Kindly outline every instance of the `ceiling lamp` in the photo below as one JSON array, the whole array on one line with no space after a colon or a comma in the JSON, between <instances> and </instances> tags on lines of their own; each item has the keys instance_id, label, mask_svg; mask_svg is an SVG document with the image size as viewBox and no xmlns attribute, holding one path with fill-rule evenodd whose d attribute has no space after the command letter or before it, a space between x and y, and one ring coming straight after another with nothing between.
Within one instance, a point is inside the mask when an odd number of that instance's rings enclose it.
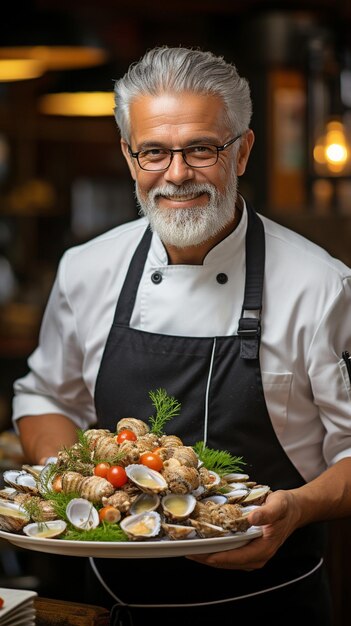
<instances>
[{"instance_id":1,"label":"ceiling lamp","mask_svg":"<svg viewBox=\"0 0 351 626\"><path fill-rule=\"evenodd\" d=\"M9 60L0 59L0 82L8 82L32 79L40 77L45 72L46 68L44 64L38 60L22 58L18 58L16 59L7 59Z\"/></svg>"},{"instance_id":2,"label":"ceiling lamp","mask_svg":"<svg viewBox=\"0 0 351 626\"><path fill-rule=\"evenodd\" d=\"M0 51L0 60L16 60L23 59L32 60L42 63L48 71L90 67L99 65L104 63L108 57L107 53L100 44L95 36L82 20L76 21L73 15L53 10L40 10L33 1L28 0L20 13L14 8L13 14L6 19L6 31L2 33Z\"/></svg>"},{"instance_id":3,"label":"ceiling lamp","mask_svg":"<svg viewBox=\"0 0 351 626\"><path fill-rule=\"evenodd\" d=\"M113 116L114 102L114 97L112 89L110 92L97 91L95 92L91 91L79 92L53 93L42 96L39 101L39 112L46 115L69 116L87 116L92 117Z\"/></svg>"},{"instance_id":4,"label":"ceiling lamp","mask_svg":"<svg viewBox=\"0 0 351 626\"><path fill-rule=\"evenodd\" d=\"M335 119L330 121L326 125L325 131L317 140L313 152L315 164L315 168L318 174L323 175L341 176L350 171L351 155L351 150L344 124L340 121Z\"/></svg>"}]
</instances>

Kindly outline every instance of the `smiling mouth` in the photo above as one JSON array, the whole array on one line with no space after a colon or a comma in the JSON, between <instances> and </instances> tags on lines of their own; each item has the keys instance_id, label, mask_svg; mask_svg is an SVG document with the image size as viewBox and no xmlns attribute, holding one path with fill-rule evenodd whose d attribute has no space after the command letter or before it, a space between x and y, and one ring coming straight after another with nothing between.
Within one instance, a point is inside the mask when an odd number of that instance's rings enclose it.
<instances>
[{"instance_id":1,"label":"smiling mouth","mask_svg":"<svg viewBox=\"0 0 351 626\"><path fill-rule=\"evenodd\" d=\"M185 202L193 200L198 198L204 194L204 192L198 192L196 193L184 195L164 195L160 194L157 198L164 198L162 199L178 202Z\"/></svg>"}]
</instances>

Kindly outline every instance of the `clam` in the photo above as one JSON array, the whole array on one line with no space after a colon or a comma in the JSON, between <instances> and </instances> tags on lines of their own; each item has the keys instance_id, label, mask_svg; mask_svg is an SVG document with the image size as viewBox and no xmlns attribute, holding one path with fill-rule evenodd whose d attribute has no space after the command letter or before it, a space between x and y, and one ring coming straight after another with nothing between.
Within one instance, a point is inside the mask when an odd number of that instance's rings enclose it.
<instances>
[{"instance_id":1,"label":"clam","mask_svg":"<svg viewBox=\"0 0 351 626\"><path fill-rule=\"evenodd\" d=\"M190 519L189 522L195 529L197 533L201 538L205 538L218 537L229 535L229 531L222 528L222 527L200 520Z\"/></svg>"},{"instance_id":2,"label":"clam","mask_svg":"<svg viewBox=\"0 0 351 626\"><path fill-rule=\"evenodd\" d=\"M169 523L164 522L161 525L165 535L174 540L178 540L191 539L196 537L196 530L191 526L176 524Z\"/></svg>"},{"instance_id":3,"label":"clam","mask_svg":"<svg viewBox=\"0 0 351 626\"><path fill-rule=\"evenodd\" d=\"M201 502L205 504L208 502L211 502L215 504L225 504L227 501L227 497L224 495L217 494L213 494L202 499Z\"/></svg>"},{"instance_id":4,"label":"clam","mask_svg":"<svg viewBox=\"0 0 351 626\"><path fill-rule=\"evenodd\" d=\"M138 514L144 512L155 510L157 509L160 503L160 497L155 493L150 494L148 493L142 493L137 496L130 507L130 513L134 515L134 514Z\"/></svg>"},{"instance_id":5,"label":"clam","mask_svg":"<svg viewBox=\"0 0 351 626\"><path fill-rule=\"evenodd\" d=\"M133 464L126 466L125 470L129 479L142 491L148 493L162 493L167 489L168 485L164 477L158 472L141 464Z\"/></svg>"},{"instance_id":6,"label":"clam","mask_svg":"<svg viewBox=\"0 0 351 626\"><path fill-rule=\"evenodd\" d=\"M197 501L193 495L189 494L181 494L171 493L164 496L161 501L162 506L165 516L171 520L182 520L186 519L190 516L194 509L196 505Z\"/></svg>"},{"instance_id":7,"label":"clam","mask_svg":"<svg viewBox=\"0 0 351 626\"><path fill-rule=\"evenodd\" d=\"M250 491L249 489L244 488L236 489L234 488L229 491L225 491L225 495L229 503L238 503L243 501L249 495Z\"/></svg>"},{"instance_id":8,"label":"clam","mask_svg":"<svg viewBox=\"0 0 351 626\"><path fill-rule=\"evenodd\" d=\"M23 533L30 537L43 538L52 538L60 536L67 529L67 524L62 520L53 520L45 522L36 522L28 524L22 528Z\"/></svg>"},{"instance_id":9,"label":"clam","mask_svg":"<svg viewBox=\"0 0 351 626\"><path fill-rule=\"evenodd\" d=\"M76 528L82 530L89 530L97 527L99 523L99 515L97 510L91 502L83 498L73 498L66 507L66 516L70 523Z\"/></svg>"},{"instance_id":10,"label":"clam","mask_svg":"<svg viewBox=\"0 0 351 626\"><path fill-rule=\"evenodd\" d=\"M37 482L34 476L23 470L8 470L3 473L3 478L6 483L18 491L32 493L38 493Z\"/></svg>"},{"instance_id":11,"label":"clam","mask_svg":"<svg viewBox=\"0 0 351 626\"><path fill-rule=\"evenodd\" d=\"M155 537L159 534L161 527L161 516L155 511L148 511L135 515L131 515L126 517L120 522L120 526L130 539L136 540L143 539L149 539Z\"/></svg>"},{"instance_id":12,"label":"clam","mask_svg":"<svg viewBox=\"0 0 351 626\"><path fill-rule=\"evenodd\" d=\"M223 476L224 480L229 483L238 482L245 482L249 480L249 475L244 473L229 473Z\"/></svg>"},{"instance_id":13,"label":"clam","mask_svg":"<svg viewBox=\"0 0 351 626\"><path fill-rule=\"evenodd\" d=\"M0 529L10 532L18 532L29 522L30 516L26 511L19 503L6 500L0 500Z\"/></svg>"},{"instance_id":14,"label":"clam","mask_svg":"<svg viewBox=\"0 0 351 626\"><path fill-rule=\"evenodd\" d=\"M150 431L149 426L142 420L130 417L120 419L117 423L116 430L118 434L123 430L127 429L132 431L137 437L144 435Z\"/></svg>"}]
</instances>

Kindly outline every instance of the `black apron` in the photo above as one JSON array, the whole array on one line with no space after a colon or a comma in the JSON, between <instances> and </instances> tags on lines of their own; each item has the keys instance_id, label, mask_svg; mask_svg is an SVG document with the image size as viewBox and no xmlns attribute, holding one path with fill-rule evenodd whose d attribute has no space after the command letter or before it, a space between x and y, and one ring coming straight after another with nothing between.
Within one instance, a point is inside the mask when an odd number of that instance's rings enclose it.
<instances>
[{"instance_id":1,"label":"black apron","mask_svg":"<svg viewBox=\"0 0 351 626\"><path fill-rule=\"evenodd\" d=\"M247 204L248 220L246 239L246 275L244 301L237 335L213 337L185 337L146 332L130 328L130 321L152 236L151 231L147 228L134 254L118 300L113 323L106 344L96 383L95 402L99 427L115 431L117 421L123 417L132 416L146 421L153 412L149 391L163 388L181 403L181 414L166 424L165 433L180 435L186 446L205 440L208 447L230 451L231 455L242 456L246 463L245 470L253 481L269 485L273 490L297 488L305 482L282 448L273 429L264 398L259 359L262 298L265 257L265 239L262 221L251 207ZM153 559L95 559L95 565L115 595L128 605L171 604L172 608L157 608L152 624L187 622L210 623L222 616L228 624L228 614L233 611L237 620L239 608L248 600L235 601L236 597L258 593L249 599L252 614L254 598L258 598L261 608L274 593L261 591L282 585L283 593L292 594L293 587L298 595L300 582L284 586L291 581L302 578L308 585L316 584L316 575L303 576L315 569L320 578L320 563L324 548L324 528L313 525L296 530L263 569L251 572L217 569L201 565L182 557ZM316 609L317 599L320 608L320 588L318 582L315 596L311 587L308 592L308 603ZM151 609L132 609L135 624L139 614L147 620ZM323 606L319 620L313 623L326 624L327 609ZM154 281L155 290L162 279L161 270ZM255 317L246 316L249 311L258 313ZM131 580L143 581L132 585ZM309 609L304 604L305 615Z\"/></svg>"}]
</instances>

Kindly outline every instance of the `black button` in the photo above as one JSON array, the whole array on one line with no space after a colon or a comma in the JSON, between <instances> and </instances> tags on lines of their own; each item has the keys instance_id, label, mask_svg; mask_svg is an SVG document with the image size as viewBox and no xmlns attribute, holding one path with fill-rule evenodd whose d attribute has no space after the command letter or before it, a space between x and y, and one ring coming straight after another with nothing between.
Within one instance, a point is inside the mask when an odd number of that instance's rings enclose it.
<instances>
[{"instance_id":1,"label":"black button","mask_svg":"<svg viewBox=\"0 0 351 626\"><path fill-rule=\"evenodd\" d=\"M162 279L162 274L160 272L156 271L151 275L151 279L154 284L158 284L161 283Z\"/></svg>"},{"instance_id":2,"label":"black button","mask_svg":"<svg viewBox=\"0 0 351 626\"><path fill-rule=\"evenodd\" d=\"M217 282L220 284L225 284L228 280L228 276L224 273L219 273L216 277Z\"/></svg>"}]
</instances>

